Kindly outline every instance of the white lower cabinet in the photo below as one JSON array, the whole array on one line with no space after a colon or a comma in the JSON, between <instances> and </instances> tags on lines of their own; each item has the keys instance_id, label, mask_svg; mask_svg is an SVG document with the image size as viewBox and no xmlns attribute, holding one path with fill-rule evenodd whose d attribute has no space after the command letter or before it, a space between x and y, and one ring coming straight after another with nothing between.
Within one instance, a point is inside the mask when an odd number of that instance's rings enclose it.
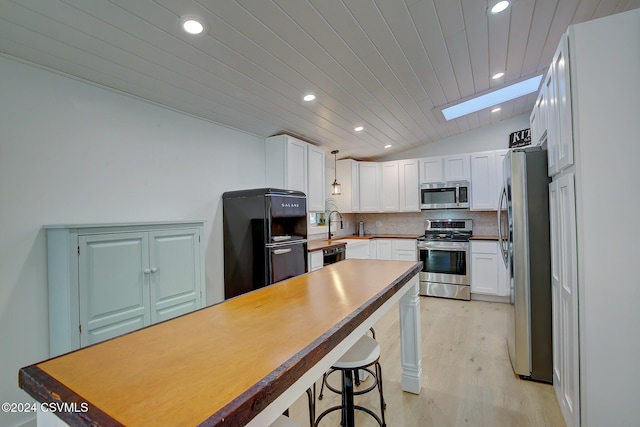
<instances>
[{"instance_id":1,"label":"white lower cabinet","mask_svg":"<svg viewBox=\"0 0 640 427\"><path fill-rule=\"evenodd\" d=\"M160 321L164 321L203 307L206 303L205 295L203 251L201 241L203 222L171 223L71 226L52 226L47 228L50 333L50 353L51 357L133 331Z\"/></svg>"},{"instance_id":2,"label":"white lower cabinet","mask_svg":"<svg viewBox=\"0 0 640 427\"><path fill-rule=\"evenodd\" d=\"M324 254L321 250L308 253L308 270L309 272L317 270L323 268L324 260Z\"/></svg>"},{"instance_id":3,"label":"white lower cabinet","mask_svg":"<svg viewBox=\"0 0 640 427\"><path fill-rule=\"evenodd\" d=\"M505 297L509 295L509 291L507 277L507 271L499 251L498 242L492 241L471 241L471 294L486 295L500 297Z\"/></svg>"},{"instance_id":4,"label":"white lower cabinet","mask_svg":"<svg viewBox=\"0 0 640 427\"><path fill-rule=\"evenodd\" d=\"M382 260L390 260L413 261L417 261L417 241L413 239L383 238L374 239L376 248L375 259Z\"/></svg>"}]
</instances>

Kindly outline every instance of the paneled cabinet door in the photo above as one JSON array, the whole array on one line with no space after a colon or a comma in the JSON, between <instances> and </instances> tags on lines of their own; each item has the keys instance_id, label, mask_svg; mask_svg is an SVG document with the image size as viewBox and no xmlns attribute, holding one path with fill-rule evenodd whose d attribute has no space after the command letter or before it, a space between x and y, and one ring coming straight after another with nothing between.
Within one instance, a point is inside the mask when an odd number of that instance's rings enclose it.
<instances>
[{"instance_id":1,"label":"paneled cabinet door","mask_svg":"<svg viewBox=\"0 0 640 427\"><path fill-rule=\"evenodd\" d=\"M577 271L577 252L575 202L575 184L573 174L566 174L555 180L549 186L551 231L552 281L553 364L554 388L566 420L572 420L569 425L579 425L580 413L579 384L579 349Z\"/></svg>"},{"instance_id":2,"label":"paneled cabinet door","mask_svg":"<svg viewBox=\"0 0 640 427\"><path fill-rule=\"evenodd\" d=\"M471 155L471 210L497 210L498 197L496 179L496 165L495 154L492 150L487 152L476 153Z\"/></svg>"},{"instance_id":3,"label":"paneled cabinet door","mask_svg":"<svg viewBox=\"0 0 640 427\"><path fill-rule=\"evenodd\" d=\"M568 62L568 38L566 34L562 36L560 43L552 61L552 65L555 77L555 101L556 109L555 132L557 136L556 145L556 155L557 169L562 170L573 164L573 143L572 120L570 82L570 76Z\"/></svg>"},{"instance_id":4,"label":"paneled cabinet door","mask_svg":"<svg viewBox=\"0 0 640 427\"><path fill-rule=\"evenodd\" d=\"M400 210L400 203L399 205L400 198L399 165L398 161L390 161L381 163L382 176L381 183L382 211L387 211L396 212Z\"/></svg>"},{"instance_id":5,"label":"paneled cabinet door","mask_svg":"<svg viewBox=\"0 0 640 427\"><path fill-rule=\"evenodd\" d=\"M410 159L408 160L401 160L398 162L399 166L399 185L400 193L399 210L405 212L420 212L419 177L419 161L416 159Z\"/></svg>"},{"instance_id":6,"label":"paneled cabinet door","mask_svg":"<svg viewBox=\"0 0 640 427\"><path fill-rule=\"evenodd\" d=\"M151 323L149 284L149 276L146 272L149 268L148 232L88 235L79 237L79 262L78 266L79 276L80 346L83 347L139 329Z\"/></svg>"},{"instance_id":7,"label":"paneled cabinet door","mask_svg":"<svg viewBox=\"0 0 640 427\"><path fill-rule=\"evenodd\" d=\"M381 210L380 195L380 179L381 173L380 164L375 162L359 162L359 182L360 184L359 205L360 212L377 212Z\"/></svg>"},{"instance_id":8,"label":"paneled cabinet door","mask_svg":"<svg viewBox=\"0 0 640 427\"><path fill-rule=\"evenodd\" d=\"M444 157L444 181L468 181L471 179L470 170L470 158L469 154L462 154L460 155L448 156Z\"/></svg>"},{"instance_id":9,"label":"paneled cabinet door","mask_svg":"<svg viewBox=\"0 0 640 427\"><path fill-rule=\"evenodd\" d=\"M307 144L294 138L287 137L287 144L286 148L287 152L286 159L286 189L299 191L307 193Z\"/></svg>"},{"instance_id":10,"label":"paneled cabinet door","mask_svg":"<svg viewBox=\"0 0 640 427\"><path fill-rule=\"evenodd\" d=\"M307 159L308 163L307 176L308 187L307 192L307 206L309 212L319 212L324 211L325 193L325 164L324 151L317 147L309 144L308 147Z\"/></svg>"},{"instance_id":11,"label":"paneled cabinet door","mask_svg":"<svg viewBox=\"0 0 640 427\"><path fill-rule=\"evenodd\" d=\"M149 252L150 266L149 270L150 282L151 323L167 320L195 310L203 306L200 290L201 280L200 276L199 235L197 230L193 229L171 230L150 232L149 243Z\"/></svg>"},{"instance_id":12,"label":"paneled cabinet door","mask_svg":"<svg viewBox=\"0 0 640 427\"><path fill-rule=\"evenodd\" d=\"M420 159L420 183L436 183L444 181L444 165L442 157L430 157Z\"/></svg>"}]
</instances>

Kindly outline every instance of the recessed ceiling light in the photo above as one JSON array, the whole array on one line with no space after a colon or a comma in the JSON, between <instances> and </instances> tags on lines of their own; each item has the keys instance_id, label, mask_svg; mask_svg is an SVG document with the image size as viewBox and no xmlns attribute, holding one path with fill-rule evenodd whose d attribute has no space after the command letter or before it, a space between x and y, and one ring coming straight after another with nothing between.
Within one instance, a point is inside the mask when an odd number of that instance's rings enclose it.
<instances>
[{"instance_id":1,"label":"recessed ceiling light","mask_svg":"<svg viewBox=\"0 0 640 427\"><path fill-rule=\"evenodd\" d=\"M494 108L490 111L493 113L499 112L501 109L501 107L497 107L495 108Z\"/></svg>"},{"instance_id":2,"label":"recessed ceiling light","mask_svg":"<svg viewBox=\"0 0 640 427\"><path fill-rule=\"evenodd\" d=\"M304 101L308 102L313 101L316 97L315 95L311 94L306 94L303 98Z\"/></svg>"},{"instance_id":3,"label":"recessed ceiling light","mask_svg":"<svg viewBox=\"0 0 640 427\"><path fill-rule=\"evenodd\" d=\"M364 127L362 126L358 126L354 128L354 131L359 132L363 131Z\"/></svg>"},{"instance_id":4,"label":"recessed ceiling light","mask_svg":"<svg viewBox=\"0 0 640 427\"><path fill-rule=\"evenodd\" d=\"M201 19L194 16L184 16L179 20L180 28L185 32L196 36L200 34L204 33L204 25Z\"/></svg>"},{"instance_id":5,"label":"recessed ceiling light","mask_svg":"<svg viewBox=\"0 0 640 427\"><path fill-rule=\"evenodd\" d=\"M388 144L383 147L386 149L392 147L392 145L390 144Z\"/></svg>"},{"instance_id":6,"label":"recessed ceiling light","mask_svg":"<svg viewBox=\"0 0 640 427\"><path fill-rule=\"evenodd\" d=\"M495 74L491 78L495 80L500 78L504 76L504 72L500 72Z\"/></svg>"},{"instance_id":7,"label":"recessed ceiling light","mask_svg":"<svg viewBox=\"0 0 640 427\"><path fill-rule=\"evenodd\" d=\"M505 10L509 5L509 1L504 0L496 3L490 10L491 14L496 14L501 12Z\"/></svg>"},{"instance_id":8,"label":"recessed ceiling light","mask_svg":"<svg viewBox=\"0 0 640 427\"><path fill-rule=\"evenodd\" d=\"M500 104L505 102L537 91L543 76L539 75L532 78L516 83L468 100L442 109L442 113L447 121Z\"/></svg>"}]
</instances>

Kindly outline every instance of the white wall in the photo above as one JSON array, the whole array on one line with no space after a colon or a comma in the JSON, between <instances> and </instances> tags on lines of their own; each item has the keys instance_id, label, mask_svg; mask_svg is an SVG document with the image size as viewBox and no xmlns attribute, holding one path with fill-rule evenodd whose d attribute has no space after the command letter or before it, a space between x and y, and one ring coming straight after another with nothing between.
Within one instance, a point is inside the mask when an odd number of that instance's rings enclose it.
<instances>
[{"instance_id":1,"label":"white wall","mask_svg":"<svg viewBox=\"0 0 640 427\"><path fill-rule=\"evenodd\" d=\"M471 131L447 138L413 149L394 154L379 160L394 160L446 155L477 152L502 149L508 148L509 134L515 131L526 129L530 127L529 118L530 113L528 113L508 119Z\"/></svg>"},{"instance_id":2,"label":"white wall","mask_svg":"<svg viewBox=\"0 0 640 427\"><path fill-rule=\"evenodd\" d=\"M95 223L200 219L205 220L205 265L208 304L223 299L222 232L221 193L228 190L263 186L265 181L264 154L264 139L191 117L0 56L0 384L0 385L0 402L26 402L31 400L17 385L19 368L48 358L48 303L46 273L46 236L41 227L46 224L69 223ZM32 417L27 414L0 414L0 426L18 425Z\"/></svg>"}]
</instances>

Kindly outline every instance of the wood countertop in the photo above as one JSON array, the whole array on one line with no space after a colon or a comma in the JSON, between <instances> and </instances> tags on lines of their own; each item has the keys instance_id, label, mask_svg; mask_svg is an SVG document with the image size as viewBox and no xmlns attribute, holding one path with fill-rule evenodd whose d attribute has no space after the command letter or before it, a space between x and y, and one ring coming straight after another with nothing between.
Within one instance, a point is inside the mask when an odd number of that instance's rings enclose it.
<instances>
[{"instance_id":1,"label":"wood countertop","mask_svg":"<svg viewBox=\"0 0 640 427\"><path fill-rule=\"evenodd\" d=\"M307 242L307 252L313 252L327 248L345 245L344 240L350 240L354 239L363 240L368 240L378 238L407 239L416 239L423 235L407 234L367 234L363 236L354 235L337 237L330 240L325 239L319 240L312 240Z\"/></svg>"},{"instance_id":2,"label":"wood countertop","mask_svg":"<svg viewBox=\"0 0 640 427\"><path fill-rule=\"evenodd\" d=\"M350 259L252 292L156 325L23 368L19 372L20 387L40 402L76 402L78 407L88 404L88 412L56 413L69 425L124 425L129 427L147 425L213 426L244 425L283 393L312 366L320 360L419 272L421 264L412 262Z\"/></svg>"},{"instance_id":3,"label":"wood countertop","mask_svg":"<svg viewBox=\"0 0 640 427\"><path fill-rule=\"evenodd\" d=\"M470 240L481 240L498 241L499 239L497 235L491 236L480 236L474 235L470 237Z\"/></svg>"}]
</instances>

